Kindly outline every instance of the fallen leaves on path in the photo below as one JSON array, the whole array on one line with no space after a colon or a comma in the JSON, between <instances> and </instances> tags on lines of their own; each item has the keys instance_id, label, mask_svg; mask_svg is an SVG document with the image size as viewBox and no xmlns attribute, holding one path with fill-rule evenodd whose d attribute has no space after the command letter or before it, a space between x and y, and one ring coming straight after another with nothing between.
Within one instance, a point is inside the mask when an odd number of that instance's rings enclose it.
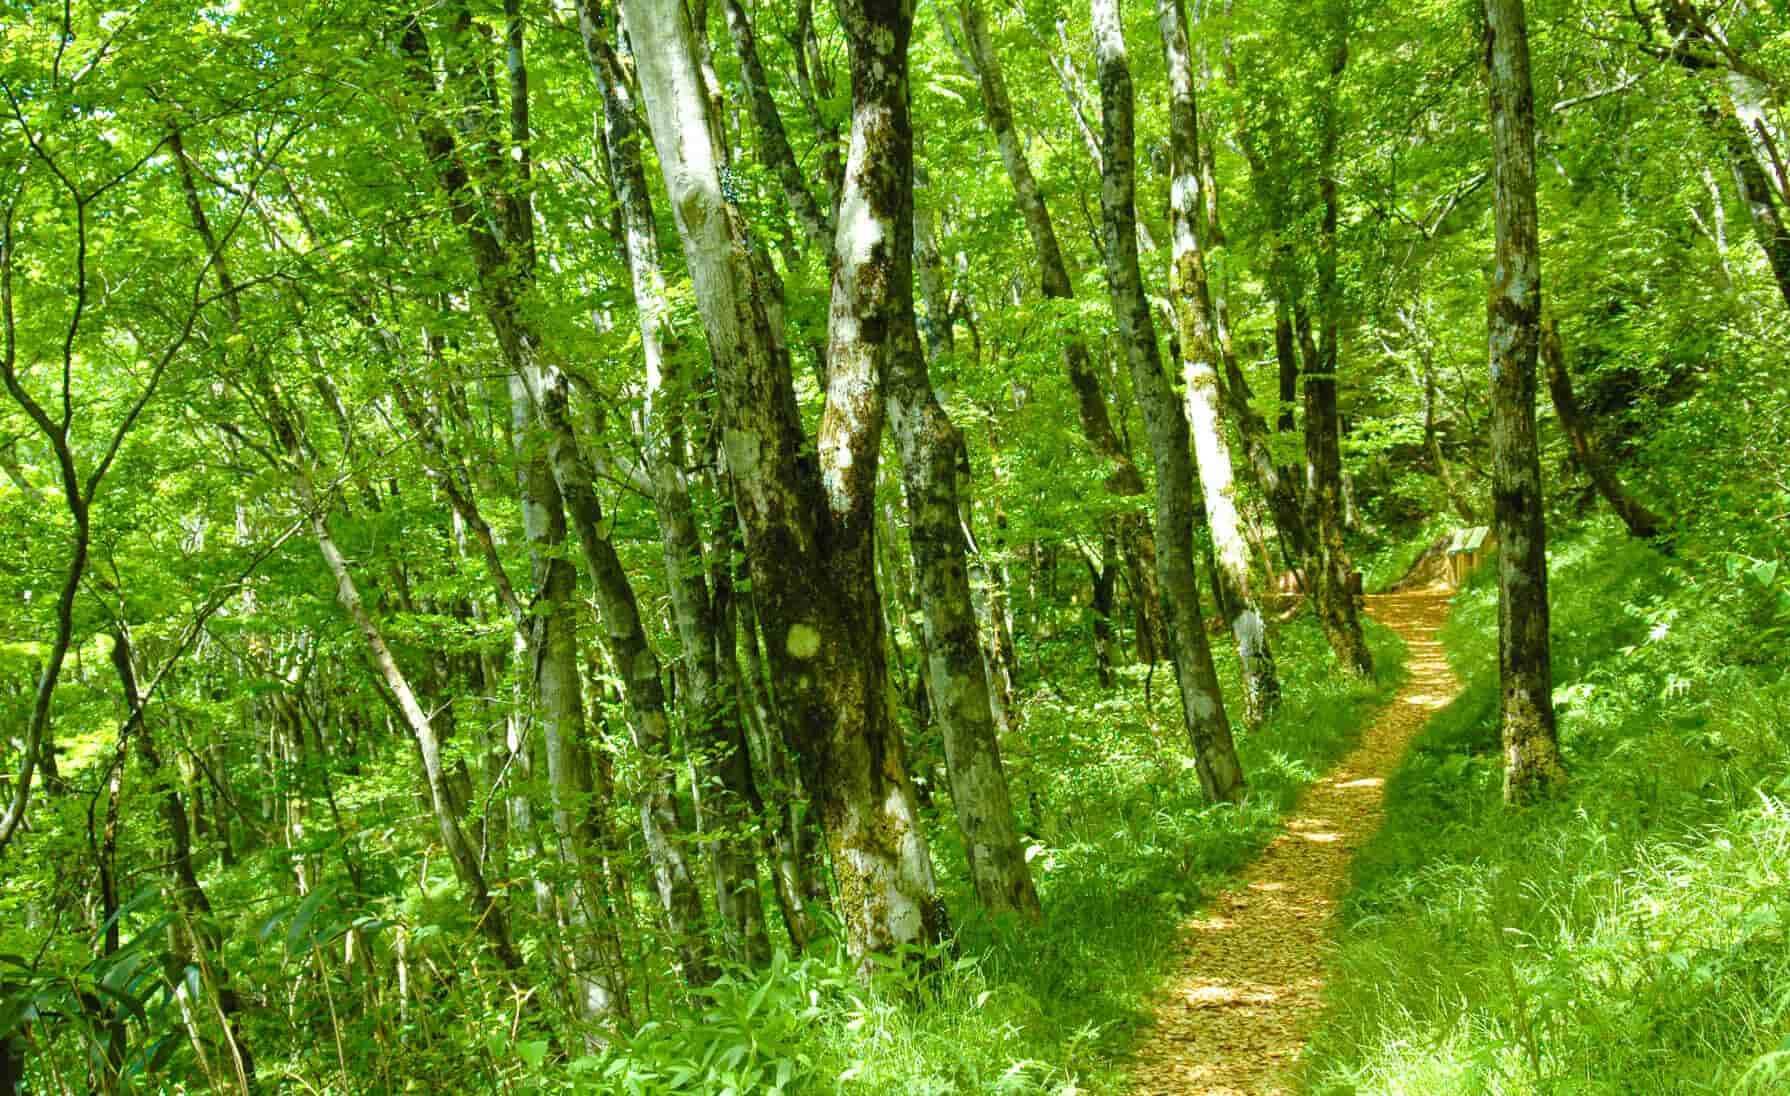
<instances>
[{"instance_id":1,"label":"fallen leaves on path","mask_svg":"<svg viewBox=\"0 0 1790 1096\"><path fill-rule=\"evenodd\" d=\"M1347 885L1351 858L1382 824L1384 784L1418 730L1456 695L1459 688L1436 635L1447 614L1446 594L1426 591L1368 597L1370 615L1395 630L1409 647L1408 680L1347 757L1303 795L1281 833L1233 887L1182 926L1183 951L1154 1008L1154 1022L1135 1057L1131 1090L1141 1096L1252 1096L1293 1092L1293 1070L1309 1027L1319 1011L1337 904Z\"/></svg>"}]
</instances>

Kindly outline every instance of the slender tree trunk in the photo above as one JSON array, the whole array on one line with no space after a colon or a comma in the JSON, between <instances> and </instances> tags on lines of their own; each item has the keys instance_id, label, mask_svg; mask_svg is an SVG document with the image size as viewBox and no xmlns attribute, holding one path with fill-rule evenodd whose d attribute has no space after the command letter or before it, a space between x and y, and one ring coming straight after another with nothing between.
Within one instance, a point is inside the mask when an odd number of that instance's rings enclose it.
<instances>
[{"instance_id":1,"label":"slender tree trunk","mask_svg":"<svg viewBox=\"0 0 1790 1096\"><path fill-rule=\"evenodd\" d=\"M1305 378L1305 436L1309 486L1314 523L1313 552L1307 568L1307 588L1333 653L1350 672L1368 678L1375 672L1349 579L1352 568L1344 543L1345 503L1340 454L1340 423L1337 405L1337 376L1341 301L1337 281L1338 180L1337 152L1340 136L1340 84L1347 61L1346 12L1339 8L1332 31L1330 71L1321 96L1322 129L1319 176L1322 217L1319 242L1317 290L1321 319L1321 341L1317 350L1317 369L1308 369ZM1301 337L1309 345L1309 326Z\"/></svg>"},{"instance_id":2,"label":"slender tree trunk","mask_svg":"<svg viewBox=\"0 0 1790 1096\"><path fill-rule=\"evenodd\" d=\"M1181 0L1155 0L1170 84L1171 197L1173 294L1187 410L1214 552L1220 610L1228 615L1239 654L1245 697L1245 719L1252 725L1261 723L1277 706L1280 688L1259 603L1250 575L1249 552L1235 498L1234 474L1220 406L1218 319L1210 294L1201 229L1211 223L1201 175L1199 121L1192 63Z\"/></svg>"},{"instance_id":3,"label":"slender tree trunk","mask_svg":"<svg viewBox=\"0 0 1790 1096\"><path fill-rule=\"evenodd\" d=\"M362 639L374 669L417 744L429 802L442 841L460 881L475 924L483 930L501 964L511 971L520 970L524 962L511 936L507 913L490 891L475 851L458 822L436 730L386 643L383 634L361 596L346 559L336 543L328 523L328 511L316 493L309 465L309 452L273 378L267 374L251 343L249 348L251 380L258 389L269 424L325 562L336 584L336 597ZM211 258L213 269L224 291L223 300L233 331L242 332L241 312L232 277L205 214L190 163L176 138L170 146L193 224Z\"/></svg>"},{"instance_id":4,"label":"slender tree trunk","mask_svg":"<svg viewBox=\"0 0 1790 1096\"><path fill-rule=\"evenodd\" d=\"M991 710L991 699L970 587L960 488L968 464L964 440L935 397L914 324L910 247L903 247L911 225L911 125L904 83L885 100L891 115L882 149L884 179L879 180L895 207L877 212L897 219L885 227L895 238L889 257L889 308L894 329L886 362L889 421L901 461L928 654L925 670L943 734L953 801L978 897L993 912L1041 913L1014 817Z\"/></svg>"},{"instance_id":5,"label":"slender tree trunk","mask_svg":"<svg viewBox=\"0 0 1790 1096\"><path fill-rule=\"evenodd\" d=\"M1490 92L1496 246L1488 316L1494 462L1494 522L1499 554L1499 642L1505 801L1518 805L1544 797L1564 780L1553 709L1545 521L1534 410L1541 297L1541 277L1536 192L1534 110L1525 14L1523 0L1485 0L1486 63Z\"/></svg>"},{"instance_id":6,"label":"slender tree trunk","mask_svg":"<svg viewBox=\"0 0 1790 1096\"><path fill-rule=\"evenodd\" d=\"M830 253L834 232L831 210L818 202L810 191L791 147L759 56L753 26L741 0L723 0L728 29L741 62L741 75L760 140L760 155L766 166L779 180L787 201L813 246L823 255Z\"/></svg>"},{"instance_id":7,"label":"slender tree trunk","mask_svg":"<svg viewBox=\"0 0 1790 1096\"><path fill-rule=\"evenodd\" d=\"M1703 114L1723 146L1761 248L1768 261L1781 296L1790 306L1790 226L1786 225L1782 205L1790 196L1790 184L1776 158L1769 120L1764 111L1765 91L1753 76L1730 67L1736 57L1694 7L1681 1L1659 4L1659 12L1674 40L1672 46L1648 51L1673 60L1690 72L1717 70L1722 78L1718 105L1705 106ZM1640 14L1640 9L1633 9L1647 33L1652 34L1649 18ZM1714 56L1687 47L1694 42L1704 45Z\"/></svg>"},{"instance_id":8,"label":"slender tree trunk","mask_svg":"<svg viewBox=\"0 0 1790 1096\"><path fill-rule=\"evenodd\" d=\"M1102 550L1098 558L1090 554L1085 556L1092 586L1090 611L1095 653L1097 679L1103 688L1109 689L1114 686L1114 646L1113 625L1114 595L1117 575L1114 563L1117 553L1114 536L1108 533L1102 536Z\"/></svg>"},{"instance_id":9,"label":"slender tree trunk","mask_svg":"<svg viewBox=\"0 0 1790 1096\"><path fill-rule=\"evenodd\" d=\"M893 233L887 226L891 196L879 176L895 98L906 101L906 55L912 13L903 5L885 21L848 2L842 13L852 48L853 132L836 239L827 396L816 454L801 429L781 323L742 215L722 194L716 134L705 124L691 28L681 0L624 0L645 106L717 372L721 432L747 545L770 670L788 719L787 728L830 841L850 948L859 957L938 940L945 926L899 734L888 703L887 668L874 572L874 485L883 414L881 383L889 324L887 292Z\"/></svg>"},{"instance_id":10,"label":"slender tree trunk","mask_svg":"<svg viewBox=\"0 0 1790 1096\"><path fill-rule=\"evenodd\" d=\"M599 605L607 649L620 671L633 734L648 769L639 809L671 935L678 943L688 978L705 982L715 971L697 949L702 905L688 864L675 799L675 774L659 663L648 642L635 595L612 544L601 532L603 517L591 470L570 424L568 382L548 353L521 304L532 290L535 262L534 221L529 188L529 97L517 0L508 0L507 72L510 85L508 130L498 124L496 98L468 8L452 6L446 67L451 86L466 103L477 177L468 167L454 134L432 115L418 115L418 129L455 223L463 230L478 278L481 303L512 375L511 403L518 416L529 408L544 437L544 457L553 487L529 477L541 513L535 534L550 538L569 515ZM594 820L571 818L572 803L598 807L589 796L590 758L581 739L547 737L548 782L554 790L562 853L576 863L579 877L592 885L599 879L589 841ZM414 86L428 96L437 92L427 42L419 22L410 22L401 40ZM555 678L583 704L573 638L570 664L561 666ZM574 598L554 601L554 612L575 614ZM603 903L588 895L581 906L593 919ZM521 416L516 423L518 444L531 432ZM598 1007L598 996L586 992L585 1007ZM575 620L557 625L575 635ZM477 208L481 192L488 210Z\"/></svg>"},{"instance_id":11,"label":"slender tree trunk","mask_svg":"<svg viewBox=\"0 0 1790 1096\"><path fill-rule=\"evenodd\" d=\"M1463 521L1469 525L1478 525L1477 512L1463 491L1443 451L1435 411L1437 391L1433 350L1430 340L1410 311L1401 309L1399 314L1418 359L1418 367L1411 372L1421 394L1425 450L1449 501Z\"/></svg>"},{"instance_id":12,"label":"slender tree trunk","mask_svg":"<svg viewBox=\"0 0 1790 1096\"><path fill-rule=\"evenodd\" d=\"M186 803L175 774L166 769L144 710L146 699L140 687L129 630L122 625L114 631L111 658L127 706L126 729L147 775L162 790L157 806L167 830L174 902L187 914L181 921L188 961L205 964L208 974L206 983L215 987L217 1009L229 1031L226 1041L233 1052L233 1065L245 1086L252 1086L256 1075L254 1061L240 1023L243 1002L233 983L230 969L221 962L222 940L213 921L211 903L197 875Z\"/></svg>"},{"instance_id":13,"label":"slender tree trunk","mask_svg":"<svg viewBox=\"0 0 1790 1096\"><path fill-rule=\"evenodd\" d=\"M1631 536L1648 541L1661 534L1664 523L1660 517L1633 497L1625 488L1593 442L1588 425L1576 401L1559 334L1552 317L1545 317L1540 337L1540 356L1546 370L1548 387L1556 413L1578 463L1591 479L1596 489L1626 526Z\"/></svg>"},{"instance_id":14,"label":"slender tree trunk","mask_svg":"<svg viewBox=\"0 0 1790 1096\"><path fill-rule=\"evenodd\" d=\"M1171 640L1184 717L1202 787L1212 801L1238 801L1245 790L1244 774L1237 758L1202 619L1196 575L1193 501L1196 485L1187 420L1162 367L1150 310L1143 288L1136 243L1134 93L1124 42L1119 0L1091 0L1098 76L1101 95L1104 162L1102 200L1107 276L1118 335L1126 353L1150 438L1156 471L1156 517L1157 575Z\"/></svg>"},{"instance_id":15,"label":"slender tree trunk","mask_svg":"<svg viewBox=\"0 0 1790 1096\"><path fill-rule=\"evenodd\" d=\"M632 94L602 29L585 2L579 14L591 65L604 101L603 141L625 229L625 257L629 265L647 372L646 465L660 531L672 609L682 646L690 688L683 701L700 751L703 792L698 798L701 829L718 835L710 844L717 909L735 957L755 966L770 958L751 832L753 789L737 694L723 669L722 651L731 651L732 625L723 641L719 607L707 581L708 568L686 474L683 411L690 387L683 371L684 349L662 319L668 311L655 222L644 170Z\"/></svg>"},{"instance_id":16,"label":"slender tree trunk","mask_svg":"<svg viewBox=\"0 0 1790 1096\"><path fill-rule=\"evenodd\" d=\"M541 729L557 854L573 877L568 915L573 936L568 948L579 1007L585 1016L606 1017L618 1009L616 986L592 948L605 932L606 904L598 863L601 854L592 813L608 808L593 796L577 624L579 605L576 568L566 557L567 528L558 486L530 436L534 408L520 382L512 378L513 432L519 453L518 485L536 592L525 626L525 656L530 667ZM685 964L695 962L686 950Z\"/></svg>"},{"instance_id":17,"label":"slender tree trunk","mask_svg":"<svg viewBox=\"0 0 1790 1096\"><path fill-rule=\"evenodd\" d=\"M959 17L980 85L985 119L994 137L1039 262L1042 294L1046 300L1073 300L1073 285L1049 210L1026 156L1014 118L1000 60L993 46L980 0L958 0ZM1082 434L1093 452L1113 466L1105 482L1108 492L1118 498L1132 498L1145 492L1145 484L1128 449L1115 428L1108 399L1084 339L1072 326L1062 340L1064 370L1075 395ZM1135 570L1142 625L1139 630L1140 653L1148 661L1158 656L1165 631L1152 567L1147 565L1156 555L1148 522L1124 520L1119 527L1127 558L1147 564Z\"/></svg>"}]
</instances>

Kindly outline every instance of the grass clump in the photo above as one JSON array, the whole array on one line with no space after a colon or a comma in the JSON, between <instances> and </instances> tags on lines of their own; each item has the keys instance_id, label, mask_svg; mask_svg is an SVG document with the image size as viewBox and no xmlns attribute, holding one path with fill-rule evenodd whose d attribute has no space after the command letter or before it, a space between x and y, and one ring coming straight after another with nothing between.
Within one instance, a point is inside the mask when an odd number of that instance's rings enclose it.
<instances>
[{"instance_id":1,"label":"grass clump","mask_svg":"<svg viewBox=\"0 0 1790 1096\"><path fill-rule=\"evenodd\" d=\"M1307 1051L1305 1078L1313 1093L1764 1093L1790 1090L1790 725L1786 596L1776 569L1737 559L1726 577L1693 571L1608 529L1567 542L1552 558L1556 699L1571 785L1556 802L1517 812L1500 804L1495 592L1483 581L1462 595L1443 637L1466 689L1423 733L1388 788L1388 823L1357 863L1326 1020Z\"/></svg>"}]
</instances>

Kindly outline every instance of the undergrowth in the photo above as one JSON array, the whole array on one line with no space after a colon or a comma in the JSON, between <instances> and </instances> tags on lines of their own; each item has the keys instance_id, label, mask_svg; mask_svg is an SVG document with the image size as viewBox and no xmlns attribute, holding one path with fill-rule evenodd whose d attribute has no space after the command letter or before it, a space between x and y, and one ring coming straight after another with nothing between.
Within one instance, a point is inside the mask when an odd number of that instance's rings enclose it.
<instances>
[{"instance_id":1,"label":"undergrowth","mask_svg":"<svg viewBox=\"0 0 1790 1096\"><path fill-rule=\"evenodd\" d=\"M1136 666L1110 694L1094 687L1091 666L1059 665L1048 676L1061 681L1027 697L1024 731L1012 739L1008 755L1017 809L1031 836L1032 865L1047 915L1040 925L974 918L954 828L942 821L934 830L934 852L956 921L949 946L862 984L836 945L795 961L781 958L769 971L729 978L713 989L695 1015L667 1015L621 1047L573 1062L558 1078L514 1061L513 1071L532 1091L958 1093L1115 1091L1121 1084L1120 1066L1146 1014L1146 999L1174 956L1176 925L1265 844L1298 794L1352 743L1369 716L1403 677L1403 645L1387 630L1370 624L1370 638L1381 667L1378 684L1351 683L1338 674L1316 626L1305 617L1275 633L1287 677L1281 714L1257 732L1240 732L1239 747L1252 785L1240 806L1205 804L1182 741L1171 670L1158 667L1144 704L1146 670ZM1217 651L1225 681L1235 678L1234 665Z\"/></svg>"},{"instance_id":2,"label":"undergrowth","mask_svg":"<svg viewBox=\"0 0 1790 1096\"><path fill-rule=\"evenodd\" d=\"M1358 859L1325 1021L1306 1052L1306 1086L1313 1094L1768 1093L1790 1091L1790 687L1790 596L1774 564L1732 556L1686 566L1606 529L1562 543L1551 559L1557 708L1571 784L1559 801L1521 812L1500 804L1495 591L1483 580L1462 595L1443 637L1466 689L1422 734L1388 787L1388 824Z\"/></svg>"}]
</instances>

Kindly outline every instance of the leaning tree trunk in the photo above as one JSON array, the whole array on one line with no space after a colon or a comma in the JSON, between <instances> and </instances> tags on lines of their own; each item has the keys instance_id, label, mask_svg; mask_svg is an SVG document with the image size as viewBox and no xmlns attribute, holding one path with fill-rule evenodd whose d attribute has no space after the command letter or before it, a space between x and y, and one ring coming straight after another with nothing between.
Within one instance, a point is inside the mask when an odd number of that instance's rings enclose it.
<instances>
[{"instance_id":1,"label":"leaning tree trunk","mask_svg":"<svg viewBox=\"0 0 1790 1096\"><path fill-rule=\"evenodd\" d=\"M876 185L892 93L906 94L906 53L912 10L875 18L854 3L841 4L853 55L853 134L836 239L828 391L816 448L801 430L781 321L742 213L723 196L716 135L707 123L691 25L681 0L624 0L646 112L681 236L717 379L720 430L743 527L770 672L787 718L786 728L829 839L850 950L861 958L939 939L945 923L898 730L888 703L887 665L874 574L874 486L883 416L879 336L889 332L884 290L891 243L882 228L890 196Z\"/></svg>"},{"instance_id":2,"label":"leaning tree trunk","mask_svg":"<svg viewBox=\"0 0 1790 1096\"><path fill-rule=\"evenodd\" d=\"M1336 380L1341 302L1337 281L1337 233L1338 215L1337 148L1340 136L1339 87L1348 56L1346 29L1339 25L1333 32L1331 69L1321 97L1322 131L1319 172L1322 211L1317 268L1317 291L1322 323L1316 370L1307 369L1305 380L1305 435L1311 510L1314 520L1313 552L1307 567L1307 589L1333 653L1349 671L1365 678L1373 675L1373 660L1364 636L1350 581L1351 566L1344 542L1345 506L1340 455L1340 430Z\"/></svg>"},{"instance_id":3,"label":"leaning tree trunk","mask_svg":"<svg viewBox=\"0 0 1790 1096\"><path fill-rule=\"evenodd\" d=\"M1425 450L1448 499L1462 520L1469 525L1478 525L1477 512L1463 490L1443 452L1435 411L1437 392L1434 362L1434 351L1429 339L1411 312L1401 309L1399 314L1418 358L1418 366L1413 369L1413 381L1418 385L1421 396Z\"/></svg>"},{"instance_id":4,"label":"leaning tree trunk","mask_svg":"<svg viewBox=\"0 0 1790 1096\"><path fill-rule=\"evenodd\" d=\"M1049 211L1023 149L998 53L994 48L980 0L958 0L958 15L980 87L985 119L994 138L1039 263L1042 295L1046 300L1073 300L1073 284ZM1113 466L1104 484L1110 495L1127 499L1142 495L1147 488L1129 450L1115 428L1107 396L1084 339L1072 324L1061 339L1064 369L1075 396L1082 435L1095 454ZM1165 631L1152 563L1156 554L1149 523L1120 516L1113 519L1127 559L1144 564L1134 568L1139 616L1138 642L1141 655L1150 661L1160 656Z\"/></svg>"},{"instance_id":5,"label":"leaning tree trunk","mask_svg":"<svg viewBox=\"0 0 1790 1096\"><path fill-rule=\"evenodd\" d=\"M1540 355L1545 367L1550 395L1563 430L1566 434L1577 461L1591 479L1595 487L1635 538L1649 540L1659 535L1663 527L1662 519L1630 494L1614 473L1592 440L1588 426L1576 400L1557 328L1551 316L1543 320L1540 342Z\"/></svg>"},{"instance_id":6,"label":"leaning tree trunk","mask_svg":"<svg viewBox=\"0 0 1790 1096\"><path fill-rule=\"evenodd\" d=\"M111 657L127 706L127 723L120 735L129 735L148 778L161 789L158 807L168 831L173 898L183 915L177 935L188 962L198 963L209 973L204 983L215 990L215 1003L238 1076L246 1087L256 1077L254 1060L244 1034L241 1018L244 1002L233 981L232 971L223 954L223 939L215 921L212 905L197 875L187 808L178 774L166 767L144 710L148 695L139 683L129 629L122 624L115 630ZM8 1090L0 1083L0 1094Z\"/></svg>"},{"instance_id":7,"label":"leaning tree trunk","mask_svg":"<svg viewBox=\"0 0 1790 1096\"><path fill-rule=\"evenodd\" d=\"M1786 304L1790 306L1790 228L1786 225L1778 194L1754 153L1753 146L1745 127L1731 105L1717 113L1715 119L1718 135L1725 146L1757 240L1769 263L1777 287Z\"/></svg>"},{"instance_id":8,"label":"leaning tree trunk","mask_svg":"<svg viewBox=\"0 0 1790 1096\"><path fill-rule=\"evenodd\" d=\"M1196 574L1193 501L1196 484L1186 419L1162 365L1138 261L1135 201L1134 91L1123 38L1119 0L1092 0L1098 80L1101 94L1104 165L1101 195L1108 285L1119 339L1125 350L1151 443L1156 473L1156 517L1157 572L1183 705L1183 715L1202 788L1213 801L1238 801L1245 792L1245 780L1235 749L1201 614Z\"/></svg>"},{"instance_id":9,"label":"leaning tree trunk","mask_svg":"<svg viewBox=\"0 0 1790 1096\"><path fill-rule=\"evenodd\" d=\"M262 409L322 555L336 585L337 599L364 643L371 664L389 692L391 702L416 742L429 802L443 844L458 876L474 922L485 933L499 962L509 971L520 971L524 962L511 934L507 911L489 888L476 851L462 830L451 794L437 731L385 641L382 630L367 608L346 559L336 543L328 522L328 511L315 489L308 450L277 386L251 340L245 342L250 378L262 402ZM241 305L229 267L207 217L190 162L176 138L170 145L192 223L209 255L232 332L243 335Z\"/></svg>"},{"instance_id":10,"label":"leaning tree trunk","mask_svg":"<svg viewBox=\"0 0 1790 1096\"><path fill-rule=\"evenodd\" d=\"M1192 62L1181 0L1155 0L1170 84L1171 214L1172 293L1186 390L1185 397L1205 509L1215 551L1220 611L1228 614L1240 658L1247 722L1258 725L1277 705L1280 688L1249 566L1249 551L1235 499L1234 473L1220 409L1218 319L1210 293L1201 230L1209 222L1200 161L1199 123Z\"/></svg>"},{"instance_id":11,"label":"leaning tree trunk","mask_svg":"<svg viewBox=\"0 0 1790 1096\"><path fill-rule=\"evenodd\" d=\"M1544 796L1564 780L1553 707L1544 510L1534 409L1541 294L1541 280L1536 193L1534 107L1523 0L1485 0L1486 62L1490 92L1496 244L1488 314L1492 414L1494 523L1499 553L1499 652L1505 801L1520 805Z\"/></svg>"},{"instance_id":12,"label":"leaning tree trunk","mask_svg":"<svg viewBox=\"0 0 1790 1096\"><path fill-rule=\"evenodd\" d=\"M481 303L513 378L512 401L525 400L543 434L543 450L554 488L546 528L568 516L579 542L601 616L607 650L619 668L632 731L648 770L641 794L640 815L669 928L682 953L686 974L692 981L706 981L714 969L697 951L701 904L685 854L675 802L675 777L659 662L648 644L632 587L609 540L601 532L603 521L592 472L570 426L566 377L546 356L542 342L523 306L533 287L535 252L530 183L528 91L519 16L512 10L507 54L510 101L507 133L498 123L493 77L476 60L485 43L471 32L471 14L462 5L454 10L446 69L452 89L469 105L463 116L472 132L465 148L437 117L418 115L418 131L454 222L463 230L477 275ZM585 744L579 739L547 740L549 777L559 814L581 802L596 810L601 806L586 794L590 765ZM425 96L436 92L427 39L414 19L401 40L413 85ZM584 881L596 878L582 822L561 841ZM568 687L582 688L575 665L561 674ZM570 602L554 604L554 612L576 612ZM594 914L598 903L587 900L583 906ZM562 747L561 765L553 760Z\"/></svg>"}]
</instances>

